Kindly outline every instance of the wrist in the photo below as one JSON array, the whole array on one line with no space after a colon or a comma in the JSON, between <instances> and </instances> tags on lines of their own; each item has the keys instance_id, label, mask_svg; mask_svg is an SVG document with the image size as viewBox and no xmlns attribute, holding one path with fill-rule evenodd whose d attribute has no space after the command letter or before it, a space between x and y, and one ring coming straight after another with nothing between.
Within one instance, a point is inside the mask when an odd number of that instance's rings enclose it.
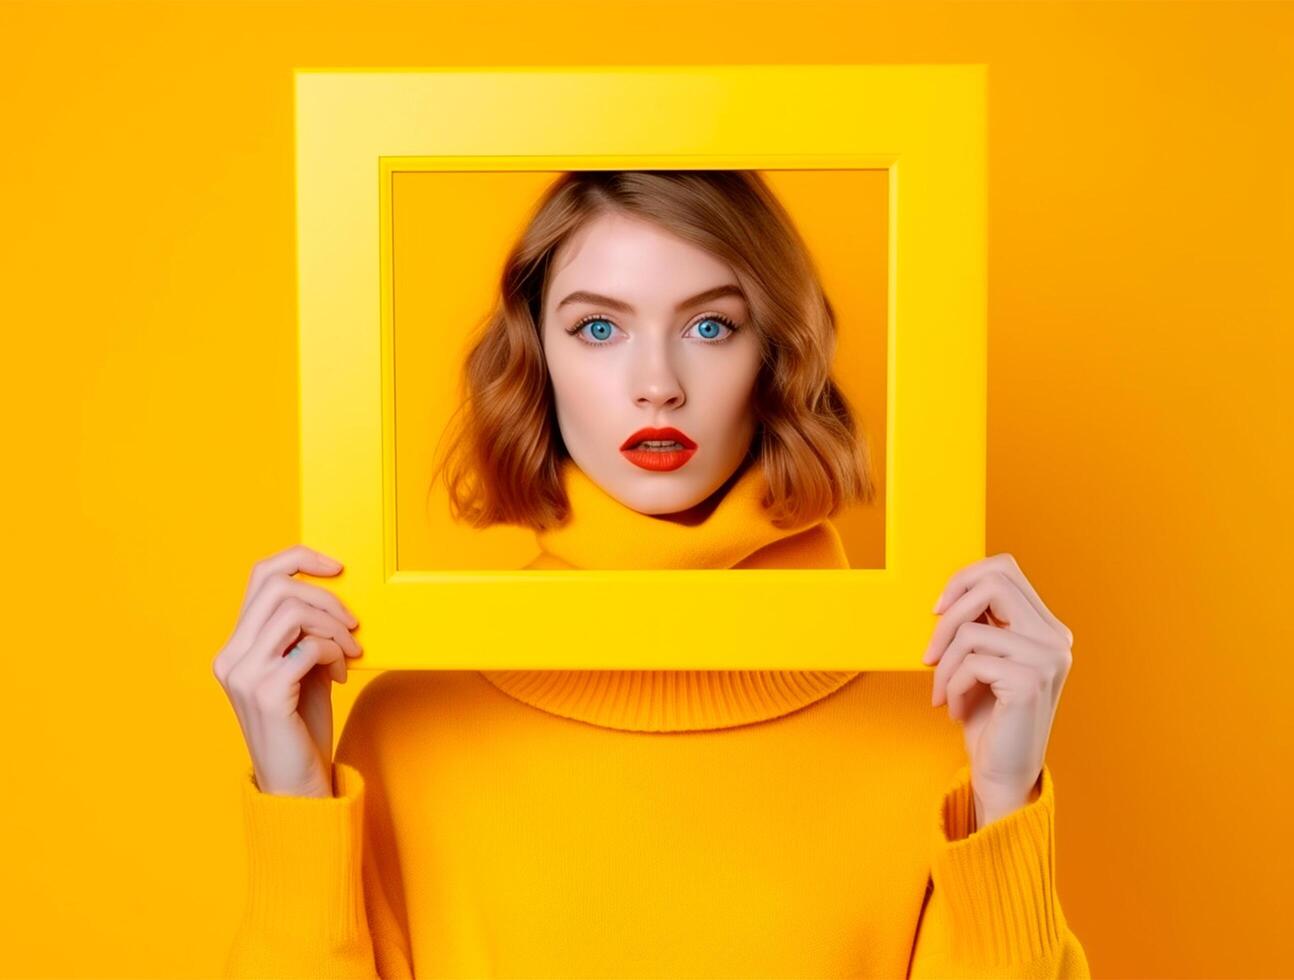
<instances>
[{"instance_id":1,"label":"wrist","mask_svg":"<svg viewBox=\"0 0 1294 980\"><path fill-rule=\"evenodd\" d=\"M1017 794L989 794L981 795L977 790L973 791L974 809L974 824L972 831L980 829L1036 801L1041 793L1041 773L1026 795L1022 797Z\"/></svg>"}]
</instances>

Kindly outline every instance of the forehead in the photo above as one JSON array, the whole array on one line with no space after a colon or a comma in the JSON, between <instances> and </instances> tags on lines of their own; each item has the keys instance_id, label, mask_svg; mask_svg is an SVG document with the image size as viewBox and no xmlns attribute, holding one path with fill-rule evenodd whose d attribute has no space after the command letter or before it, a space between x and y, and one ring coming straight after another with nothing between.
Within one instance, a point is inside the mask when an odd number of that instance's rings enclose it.
<instances>
[{"instance_id":1,"label":"forehead","mask_svg":"<svg viewBox=\"0 0 1294 980\"><path fill-rule=\"evenodd\" d=\"M549 273L546 294L550 308L572 289L592 289L622 298L635 305L649 301L664 304L736 279L727 263L704 249L651 222L631 216L613 213L599 215L574 232L555 252Z\"/></svg>"}]
</instances>

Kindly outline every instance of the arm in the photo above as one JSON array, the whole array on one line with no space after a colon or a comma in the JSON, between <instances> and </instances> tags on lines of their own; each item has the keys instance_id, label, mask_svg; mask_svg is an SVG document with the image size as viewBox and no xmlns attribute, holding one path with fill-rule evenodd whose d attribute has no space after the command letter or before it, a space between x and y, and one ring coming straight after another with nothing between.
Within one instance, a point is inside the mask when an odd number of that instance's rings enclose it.
<instances>
[{"instance_id":1,"label":"arm","mask_svg":"<svg viewBox=\"0 0 1294 980\"><path fill-rule=\"evenodd\" d=\"M1071 978L1089 980L1091 974L1084 950L1065 920L1055 885L1054 834L1054 790L1051 771L1044 765L1037 799L977 829L969 766L961 767L942 803L932 838L932 884L914 942L909 974L910 978Z\"/></svg>"},{"instance_id":2,"label":"arm","mask_svg":"<svg viewBox=\"0 0 1294 980\"><path fill-rule=\"evenodd\" d=\"M257 786L250 765L243 780L244 821L249 860L248 896L242 919L226 958L225 977L413 977L407 925L391 899L400 893L396 869L384 870L380 858L395 851L387 846L382 785L363 774L373 772L361 747L368 742L356 736L367 713L364 691L353 706L333 766L334 798L283 796L264 793Z\"/></svg>"}]
</instances>

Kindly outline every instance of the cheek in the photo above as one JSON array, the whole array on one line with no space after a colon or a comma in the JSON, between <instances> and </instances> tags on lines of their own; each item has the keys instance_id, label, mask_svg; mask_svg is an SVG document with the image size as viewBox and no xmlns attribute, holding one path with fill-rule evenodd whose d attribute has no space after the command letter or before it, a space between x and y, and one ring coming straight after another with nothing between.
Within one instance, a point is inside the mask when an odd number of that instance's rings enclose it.
<instances>
[{"instance_id":1,"label":"cheek","mask_svg":"<svg viewBox=\"0 0 1294 980\"><path fill-rule=\"evenodd\" d=\"M702 375L704 379L703 398L714 418L731 427L739 426L755 415L752 398L759 367L758 352L752 356L748 354L743 360L730 366L730 370L706 372Z\"/></svg>"},{"instance_id":2,"label":"cheek","mask_svg":"<svg viewBox=\"0 0 1294 980\"><path fill-rule=\"evenodd\" d=\"M549 358L548 367L559 421L566 432L592 431L612 421L608 409L615 380L607 370L599 371L591 358L568 358Z\"/></svg>"}]
</instances>

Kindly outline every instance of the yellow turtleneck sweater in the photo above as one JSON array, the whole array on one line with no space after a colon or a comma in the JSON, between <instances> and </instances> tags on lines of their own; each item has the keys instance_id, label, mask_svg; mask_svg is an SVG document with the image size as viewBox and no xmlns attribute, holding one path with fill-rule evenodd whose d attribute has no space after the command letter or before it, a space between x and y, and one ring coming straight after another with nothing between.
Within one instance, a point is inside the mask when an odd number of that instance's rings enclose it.
<instances>
[{"instance_id":1,"label":"yellow turtleneck sweater","mask_svg":"<svg viewBox=\"0 0 1294 980\"><path fill-rule=\"evenodd\" d=\"M343 729L334 764L334 799L262 794L248 765L242 781L249 860L248 902L226 964L226 975L269 977L1090 977L1085 953L1063 916L1055 882L1053 781L1044 767L1038 799L978 830L960 726L929 704L930 673L799 671L399 671L387 671L361 691ZM831 522L789 531L772 526L759 505L763 479L757 467L745 470L690 524L641 514L621 505L568 460L563 471L573 515L563 528L536 536L542 553L527 568L849 567Z\"/></svg>"}]
</instances>

